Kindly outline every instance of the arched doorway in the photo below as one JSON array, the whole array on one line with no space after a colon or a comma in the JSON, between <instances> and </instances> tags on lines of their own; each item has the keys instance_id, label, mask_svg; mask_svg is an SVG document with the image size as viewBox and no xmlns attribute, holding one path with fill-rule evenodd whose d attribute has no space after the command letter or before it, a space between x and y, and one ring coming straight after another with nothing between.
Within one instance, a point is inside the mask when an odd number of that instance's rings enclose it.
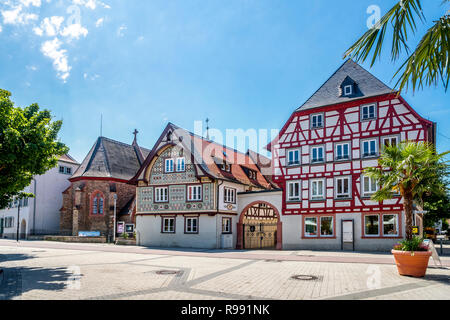
<instances>
[{"instance_id":1,"label":"arched doorway","mask_svg":"<svg viewBox=\"0 0 450 320\"><path fill-rule=\"evenodd\" d=\"M279 212L274 206L267 202L261 201L257 201L248 205L241 213L238 225L237 245L237 249L282 249L282 225Z\"/></svg>"},{"instance_id":2,"label":"arched doorway","mask_svg":"<svg viewBox=\"0 0 450 320\"><path fill-rule=\"evenodd\" d=\"M25 239L26 237L26 221L24 218L21 223L20 230L20 239Z\"/></svg>"}]
</instances>

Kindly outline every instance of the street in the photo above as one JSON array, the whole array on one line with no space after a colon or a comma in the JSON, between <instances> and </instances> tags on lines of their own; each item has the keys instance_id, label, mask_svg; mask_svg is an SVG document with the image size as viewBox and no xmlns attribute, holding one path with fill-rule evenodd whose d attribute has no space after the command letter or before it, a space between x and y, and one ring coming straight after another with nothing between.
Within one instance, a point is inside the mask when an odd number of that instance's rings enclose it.
<instances>
[{"instance_id":1,"label":"street","mask_svg":"<svg viewBox=\"0 0 450 320\"><path fill-rule=\"evenodd\" d=\"M0 299L46 300L61 299L67 300L142 299L168 300L173 299L231 299L235 300L270 299L310 300L319 299L450 299L450 257L441 257L444 268L437 268L431 258L426 277L422 279L398 276L392 255L385 253L369 253L306 251L240 251L169 249L115 246L106 244L76 244L35 241L22 241L0 240L0 287Z\"/></svg>"}]
</instances>

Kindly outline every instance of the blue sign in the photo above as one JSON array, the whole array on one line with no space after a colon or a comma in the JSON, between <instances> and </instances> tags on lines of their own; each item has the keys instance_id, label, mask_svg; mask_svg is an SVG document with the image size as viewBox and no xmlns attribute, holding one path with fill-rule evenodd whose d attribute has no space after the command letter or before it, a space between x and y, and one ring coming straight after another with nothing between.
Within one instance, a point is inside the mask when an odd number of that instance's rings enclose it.
<instances>
[{"instance_id":1,"label":"blue sign","mask_svg":"<svg viewBox=\"0 0 450 320\"><path fill-rule=\"evenodd\" d=\"M78 234L79 237L100 237L100 235L101 235L99 231L80 231Z\"/></svg>"}]
</instances>

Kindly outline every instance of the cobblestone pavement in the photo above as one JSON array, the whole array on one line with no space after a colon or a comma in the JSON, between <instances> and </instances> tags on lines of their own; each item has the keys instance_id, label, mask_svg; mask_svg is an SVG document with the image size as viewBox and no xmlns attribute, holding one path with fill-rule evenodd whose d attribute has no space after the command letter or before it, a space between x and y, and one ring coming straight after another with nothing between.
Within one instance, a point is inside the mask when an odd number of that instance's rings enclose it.
<instances>
[{"instance_id":1,"label":"cobblestone pavement","mask_svg":"<svg viewBox=\"0 0 450 320\"><path fill-rule=\"evenodd\" d=\"M435 268L432 259L426 277L422 279L399 276L391 256L387 254L336 252L290 251L231 251L207 250L167 250L138 247L121 247L99 244L74 244L39 242L16 242L5 240L0 240L0 295L0 299L149 299L231 299L235 300L262 299L450 299L450 257L442 258L444 268Z\"/></svg>"}]
</instances>

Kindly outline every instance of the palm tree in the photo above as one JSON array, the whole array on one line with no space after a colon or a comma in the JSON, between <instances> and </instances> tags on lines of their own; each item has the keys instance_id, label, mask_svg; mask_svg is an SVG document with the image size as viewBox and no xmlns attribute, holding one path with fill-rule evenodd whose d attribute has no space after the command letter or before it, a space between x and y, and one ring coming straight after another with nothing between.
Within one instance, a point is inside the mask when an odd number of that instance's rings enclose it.
<instances>
[{"instance_id":1,"label":"palm tree","mask_svg":"<svg viewBox=\"0 0 450 320\"><path fill-rule=\"evenodd\" d=\"M400 194L403 198L406 218L406 239L412 240L412 222L413 204L414 202L420 206L423 204L422 197L427 194L446 194L448 190L444 181L445 177L448 176L448 171L449 167L443 158L448 152L437 155L433 145L426 142L404 142L396 146L385 146L378 161L379 166L365 169L364 174L378 181L379 189L372 195L372 200L379 201L390 199L396 194Z\"/></svg>"},{"instance_id":2,"label":"palm tree","mask_svg":"<svg viewBox=\"0 0 450 320\"><path fill-rule=\"evenodd\" d=\"M424 24L425 20L420 0L402 0L386 13L382 18L345 52L344 57L351 57L360 62L364 62L372 52L371 68L374 64L376 59L380 57L385 39L386 32L389 26L392 26L392 37L391 60L396 62L404 49L408 57L394 75L393 78L400 75L396 85L399 94L411 84L413 91L424 86L436 85L441 81L447 92L450 75L449 61L450 57L450 10L443 14L441 18L433 22L434 24L423 36L413 52L411 53L407 43L409 36L417 31L416 19ZM441 0L443 5L450 4L450 0Z\"/></svg>"}]
</instances>

